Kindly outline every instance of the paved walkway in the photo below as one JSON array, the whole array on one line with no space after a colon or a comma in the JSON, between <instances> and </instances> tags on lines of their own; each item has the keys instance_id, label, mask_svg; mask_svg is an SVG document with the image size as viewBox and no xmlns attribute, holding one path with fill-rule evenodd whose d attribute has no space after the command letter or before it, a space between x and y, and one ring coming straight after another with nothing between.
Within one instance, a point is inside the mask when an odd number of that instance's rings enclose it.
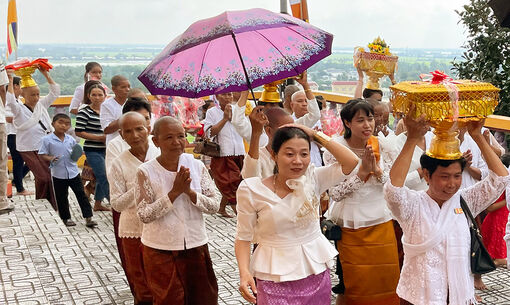
<instances>
[{"instance_id":1,"label":"paved walkway","mask_svg":"<svg viewBox=\"0 0 510 305\"><path fill-rule=\"evenodd\" d=\"M0 215L0 304L133 304L131 294L120 264L114 240L111 217L110 213L102 212L96 213L95 217L99 224L98 228L90 229L85 227L72 194L72 213L77 226L69 228L65 227L47 202L28 197L14 197L16 206L15 210L7 214ZM214 215L205 217L210 241L209 246L219 286L220 304L246 304L237 292L238 274L233 248L233 240L235 232L235 220L222 218ZM482 294L485 304L510 304L510 272L504 268L483 277L490 290Z\"/></svg>"}]
</instances>

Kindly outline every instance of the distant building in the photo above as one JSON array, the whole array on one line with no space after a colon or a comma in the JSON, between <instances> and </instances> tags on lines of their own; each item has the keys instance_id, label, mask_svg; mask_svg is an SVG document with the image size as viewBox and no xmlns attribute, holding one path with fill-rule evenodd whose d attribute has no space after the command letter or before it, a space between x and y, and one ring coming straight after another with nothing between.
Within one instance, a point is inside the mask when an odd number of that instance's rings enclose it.
<instances>
[{"instance_id":1,"label":"distant building","mask_svg":"<svg viewBox=\"0 0 510 305\"><path fill-rule=\"evenodd\" d=\"M357 83L356 81L335 81L331 82L332 92L347 95L354 96L355 91Z\"/></svg>"}]
</instances>

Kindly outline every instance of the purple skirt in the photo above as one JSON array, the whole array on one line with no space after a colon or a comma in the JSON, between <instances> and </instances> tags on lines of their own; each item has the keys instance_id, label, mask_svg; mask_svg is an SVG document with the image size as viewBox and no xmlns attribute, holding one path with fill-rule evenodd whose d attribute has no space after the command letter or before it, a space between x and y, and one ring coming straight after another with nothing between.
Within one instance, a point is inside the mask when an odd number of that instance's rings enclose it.
<instances>
[{"instance_id":1,"label":"purple skirt","mask_svg":"<svg viewBox=\"0 0 510 305\"><path fill-rule=\"evenodd\" d=\"M331 305L331 280L329 274L329 270L327 270L317 275L311 275L301 280L281 282L274 282L257 279L257 305L316 305L318 304Z\"/></svg>"}]
</instances>

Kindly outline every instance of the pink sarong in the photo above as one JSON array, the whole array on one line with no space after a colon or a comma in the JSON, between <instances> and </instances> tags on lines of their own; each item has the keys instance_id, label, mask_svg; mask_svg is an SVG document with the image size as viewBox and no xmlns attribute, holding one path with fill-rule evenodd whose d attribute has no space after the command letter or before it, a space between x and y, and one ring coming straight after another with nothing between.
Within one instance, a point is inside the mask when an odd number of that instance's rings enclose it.
<instances>
[{"instance_id":1,"label":"pink sarong","mask_svg":"<svg viewBox=\"0 0 510 305\"><path fill-rule=\"evenodd\" d=\"M317 275L311 275L301 280L281 282L274 282L257 279L257 305L293 305L297 304L304 305L331 305L331 280L329 274L329 269Z\"/></svg>"}]
</instances>

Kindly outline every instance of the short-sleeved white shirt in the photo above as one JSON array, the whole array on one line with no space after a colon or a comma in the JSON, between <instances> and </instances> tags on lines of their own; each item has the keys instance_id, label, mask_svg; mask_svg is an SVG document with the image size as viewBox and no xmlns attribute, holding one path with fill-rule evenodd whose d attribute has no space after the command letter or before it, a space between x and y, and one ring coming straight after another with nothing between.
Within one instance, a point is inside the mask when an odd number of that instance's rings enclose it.
<instances>
[{"instance_id":1,"label":"short-sleeved white shirt","mask_svg":"<svg viewBox=\"0 0 510 305\"><path fill-rule=\"evenodd\" d=\"M103 130L111 124L114 121L119 119L122 115L122 111L123 103L122 105L117 102L113 96L104 101L101 106L100 111L100 118L101 126ZM106 144L113 139L118 136L120 132L116 131L113 133L106 135Z\"/></svg>"}]
</instances>

